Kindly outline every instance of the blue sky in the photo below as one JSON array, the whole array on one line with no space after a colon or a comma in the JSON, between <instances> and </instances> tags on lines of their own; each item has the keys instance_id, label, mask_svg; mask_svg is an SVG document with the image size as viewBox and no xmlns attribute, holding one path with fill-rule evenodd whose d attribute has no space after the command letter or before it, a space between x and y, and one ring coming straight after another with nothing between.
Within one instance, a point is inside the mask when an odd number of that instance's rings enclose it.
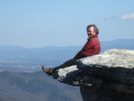
<instances>
[{"instance_id":1,"label":"blue sky","mask_svg":"<svg viewBox=\"0 0 134 101\"><path fill-rule=\"evenodd\" d=\"M87 40L87 36L86 29L87 25L92 24L96 24L98 27L100 31L99 37L100 41L109 41L117 39L134 39L134 0L0 0L0 46L7 45L18 46L18 45L23 47L30 48L50 46L54 45L57 46L79 46L84 44Z\"/></svg>"}]
</instances>

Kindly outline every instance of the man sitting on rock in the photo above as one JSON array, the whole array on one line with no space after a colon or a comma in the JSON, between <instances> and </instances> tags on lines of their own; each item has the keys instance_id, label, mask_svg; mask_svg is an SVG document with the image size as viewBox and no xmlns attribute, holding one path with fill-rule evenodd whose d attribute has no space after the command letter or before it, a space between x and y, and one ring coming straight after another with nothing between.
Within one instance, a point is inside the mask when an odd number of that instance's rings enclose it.
<instances>
[{"instance_id":1,"label":"man sitting on rock","mask_svg":"<svg viewBox=\"0 0 134 101\"><path fill-rule=\"evenodd\" d=\"M88 40L84 46L81 51L78 52L74 58L67 61L61 65L57 67L53 68L47 68L44 66L42 66L42 70L47 74L50 76L54 76L52 77L56 78L54 75L57 70L61 68L64 68L70 66L75 65L77 64L77 60L84 57L95 55L100 53L100 47L101 49L100 43L98 38L99 30L96 25L92 24L87 26L87 30Z\"/></svg>"}]
</instances>

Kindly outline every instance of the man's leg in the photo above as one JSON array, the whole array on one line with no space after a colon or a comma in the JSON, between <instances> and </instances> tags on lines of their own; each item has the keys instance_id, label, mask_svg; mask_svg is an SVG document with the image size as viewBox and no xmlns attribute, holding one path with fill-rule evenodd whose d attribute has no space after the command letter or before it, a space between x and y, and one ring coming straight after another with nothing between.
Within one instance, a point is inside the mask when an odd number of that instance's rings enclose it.
<instances>
[{"instance_id":1,"label":"man's leg","mask_svg":"<svg viewBox=\"0 0 134 101\"><path fill-rule=\"evenodd\" d=\"M56 70L61 69L59 68L64 68L68 66L75 65L77 64L77 59L71 59L67 61L61 65L57 67L53 68L47 68L43 66L42 65L42 70L47 74L50 76L54 74Z\"/></svg>"},{"instance_id":2,"label":"man's leg","mask_svg":"<svg viewBox=\"0 0 134 101\"><path fill-rule=\"evenodd\" d=\"M61 65L57 67L53 68L53 71L55 71L61 68L64 68L70 66L78 64L77 63L77 59L71 59L67 61Z\"/></svg>"}]
</instances>

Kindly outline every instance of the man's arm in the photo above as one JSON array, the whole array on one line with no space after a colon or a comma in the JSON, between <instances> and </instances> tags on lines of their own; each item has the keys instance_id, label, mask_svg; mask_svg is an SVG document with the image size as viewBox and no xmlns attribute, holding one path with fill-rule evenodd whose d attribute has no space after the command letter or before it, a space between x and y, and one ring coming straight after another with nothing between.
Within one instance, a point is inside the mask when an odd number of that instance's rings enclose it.
<instances>
[{"instance_id":1,"label":"man's arm","mask_svg":"<svg viewBox=\"0 0 134 101\"><path fill-rule=\"evenodd\" d=\"M88 41L84 46L81 51L78 52L74 58L75 59L84 58L82 57L90 56L94 55L99 54L100 50L100 43L97 36L96 36L92 38L88 40Z\"/></svg>"},{"instance_id":2,"label":"man's arm","mask_svg":"<svg viewBox=\"0 0 134 101\"><path fill-rule=\"evenodd\" d=\"M83 49L77 53L75 57L73 58L76 59L77 59L85 57L94 55L99 54L100 50L100 47L99 46L95 46L91 48L84 50L86 49Z\"/></svg>"}]
</instances>

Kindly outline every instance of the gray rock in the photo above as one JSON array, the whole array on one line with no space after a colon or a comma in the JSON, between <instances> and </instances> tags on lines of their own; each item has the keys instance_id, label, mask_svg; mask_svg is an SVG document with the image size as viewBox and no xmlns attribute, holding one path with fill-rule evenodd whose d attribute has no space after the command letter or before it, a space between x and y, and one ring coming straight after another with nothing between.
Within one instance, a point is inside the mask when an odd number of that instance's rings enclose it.
<instances>
[{"instance_id":1,"label":"gray rock","mask_svg":"<svg viewBox=\"0 0 134 101\"><path fill-rule=\"evenodd\" d=\"M58 73L57 71L58 79L59 81L71 85L76 86L80 86L80 89L82 97L84 101L134 101L134 50L126 50L110 49L112 50L107 50L107 51L101 54L88 57L78 60L78 64L73 66L67 67L63 69L59 69Z\"/></svg>"}]
</instances>

